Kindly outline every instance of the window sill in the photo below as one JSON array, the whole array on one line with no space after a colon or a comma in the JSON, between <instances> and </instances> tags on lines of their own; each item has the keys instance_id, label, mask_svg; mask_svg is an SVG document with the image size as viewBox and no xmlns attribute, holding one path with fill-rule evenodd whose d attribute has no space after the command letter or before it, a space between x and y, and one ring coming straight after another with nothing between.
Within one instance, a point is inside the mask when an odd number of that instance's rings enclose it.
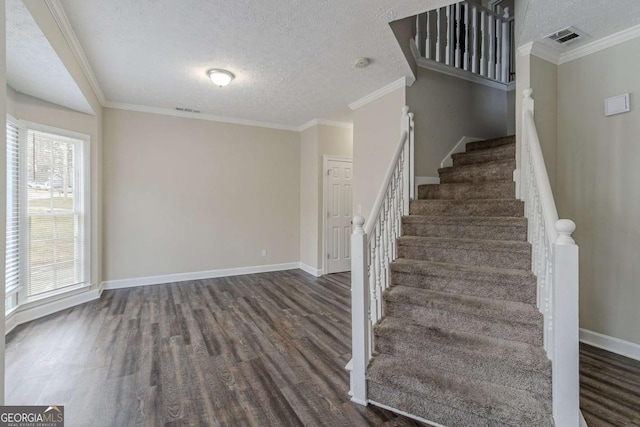
<instances>
[{"instance_id":1,"label":"window sill","mask_svg":"<svg viewBox=\"0 0 640 427\"><path fill-rule=\"evenodd\" d=\"M100 297L100 289L89 284L83 284L72 287L59 290L52 294L43 295L38 298L31 298L26 302L16 307L5 315L6 326L5 329L5 336L18 325L29 322L33 320L95 300Z\"/></svg>"}]
</instances>

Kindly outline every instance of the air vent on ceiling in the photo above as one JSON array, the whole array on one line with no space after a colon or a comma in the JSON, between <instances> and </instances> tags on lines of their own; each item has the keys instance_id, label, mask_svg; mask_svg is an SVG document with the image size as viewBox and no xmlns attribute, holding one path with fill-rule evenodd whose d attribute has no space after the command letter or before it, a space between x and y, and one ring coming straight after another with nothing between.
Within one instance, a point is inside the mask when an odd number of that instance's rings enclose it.
<instances>
[{"instance_id":1,"label":"air vent on ceiling","mask_svg":"<svg viewBox=\"0 0 640 427\"><path fill-rule=\"evenodd\" d=\"M580 41L584 40L584 34L571 26L566 28L547 36L547 38L561 45L568 45Z\"/></svg>"},{"instance_id":2,"label":"air vent on ceiling","mask_svg":"<svg viewBox=\"0 0 640 427\"><path fill-rule=\"evenodd\" d=\"M199 110L189 108L177 107L176 108L177 111L193 113L201 113L201 111Z\"/></svg>"}]
</instances>

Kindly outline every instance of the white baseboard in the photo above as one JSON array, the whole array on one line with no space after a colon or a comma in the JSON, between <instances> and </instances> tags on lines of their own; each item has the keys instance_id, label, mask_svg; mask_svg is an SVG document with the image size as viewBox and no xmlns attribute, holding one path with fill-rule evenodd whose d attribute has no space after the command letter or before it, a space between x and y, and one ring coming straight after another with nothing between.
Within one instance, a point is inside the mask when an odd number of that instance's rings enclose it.
<instances>
[{"instance_id":1,"label":"white baseboard","mask_svg":"<svg viewBox=\"0 0 640 427\"><path fill-rule=\"evenodd\" d=\"M29 303L19 308L6 317L5 322L5 335L12 331L16 326L72 307L78 305L98 299L101 293L100 288L96 289L87 289L69 296L65 296L52 300L46 300L41 302Z\"/></svg>"},{"instance_id":2,"label":"white baseboard","mask_svg":"<svg viewBox=\"0 0 640 427\"><path fill-rule=\"evenodd\" d=\"M301 268L301 263L297 262L276 264L223 269L184 273L163 275L104 281L101 285L102 289L117 289L141 286L154 285L204 279L242 275L278 271L289 270Z\"/></svg>"},{"instance_id":3,"label":"white baseboard","mask_svg":"<svg viewBox=\"0 0 640 427\"><path fill-rule=\"evenodd\" d=\"M316 277L320 277L324 274L324 270L322 269L317 269L310 266L304 263L300 262L299 264L299 268L307 273L312 275Z\"/></svg>"},{"instance_id":4,"label":"white baseboard","mask_svg":"<svg viewBox=\"0 0 640 427\"><path fill-rule=\"evenodd\" d=\"M581 328L580 331L580 341L586 344L599 348L627 357L640 361L640 345L627 341Z\"/></svg>"}]
</instances>

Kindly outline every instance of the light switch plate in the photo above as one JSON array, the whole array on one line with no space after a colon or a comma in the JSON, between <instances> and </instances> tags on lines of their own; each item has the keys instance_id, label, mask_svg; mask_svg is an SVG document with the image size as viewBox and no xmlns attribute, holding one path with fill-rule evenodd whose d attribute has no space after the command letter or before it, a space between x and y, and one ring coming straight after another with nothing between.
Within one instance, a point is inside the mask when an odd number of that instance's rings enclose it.
<instances>
[{"instance_id":1,"label":"light switch plate","mask_svg":"<svg viewBox=\"0 0 640 427\"><path fill-rule=\"evenodd\" d=\"M605 99L605 116L609 116L624 113L630 111L630 100L629 93L616 96Z\"/></svg>"}]
</instances>

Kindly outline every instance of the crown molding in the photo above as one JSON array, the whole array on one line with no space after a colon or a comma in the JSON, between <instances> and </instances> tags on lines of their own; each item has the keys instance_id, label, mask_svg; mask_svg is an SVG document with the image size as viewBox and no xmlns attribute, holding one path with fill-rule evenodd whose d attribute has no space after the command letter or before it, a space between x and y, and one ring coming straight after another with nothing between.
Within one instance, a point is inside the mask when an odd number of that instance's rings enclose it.
<instances>
[{"instance_id":1,"label":"crown molding","mask_svg":"<svg viewBox=\"0 0 640 427\"><path fill-rule=\"evenodd\" d=\"M415 77L411 76L412 77L403 77L381 88L358 100L348 105L351 110L355 110L394 91L400 88L410 86L415 82Z\"/></svg>"},{"instance_id":2,"label":"crown molding","mask_svg":"<svg viewBox=\"0 0 640 427\"><path fill-rule=\"evenodd\" d=\"M314 126L321 125L334 127L346 129L352 129L354 124L343 122L333 121L322 119L314 119L304 124L297 128L298 131L301 132Z\"/></svg>"},{"instance_id":3,"label":"crown molding","mask_svg":"<svg viewBox=\"0 0 640 427\"><path fill-rule=\"evenodd\" d=\"M566 52L561 55L560 60L560 65L574 60L622 43L636 38L640 36L640 25L635 26L613 34L603 38L589 43Z\"/></svg>"},{"instance_id":4,"label":"crown molding","mask_svg":"<svg viewBox=\"0 0 640 427\"><path fill-rule=\"evenodd\" d=\"M51 12L74 56L78 62L94 93L101 105L104 106L107 101L102 90L81 46L64 10L59 0L45 0L45 2Z\"/></svg>"},{"instance_id":5,"label":"crown molding","mask_svg":"<svg viewBox=\"0 0 640 427\"><path fill-rule=\"evenodd\" d=\"M197 113L183 112L169 109L132 104L107 101L104 106L106 108L155 114L178 117L195 119L241 125L266 128L280 130L299 132L299 127L281 124L256 121L227 117L219 116L203 113Z\"/></svg>"}]
</instances>

